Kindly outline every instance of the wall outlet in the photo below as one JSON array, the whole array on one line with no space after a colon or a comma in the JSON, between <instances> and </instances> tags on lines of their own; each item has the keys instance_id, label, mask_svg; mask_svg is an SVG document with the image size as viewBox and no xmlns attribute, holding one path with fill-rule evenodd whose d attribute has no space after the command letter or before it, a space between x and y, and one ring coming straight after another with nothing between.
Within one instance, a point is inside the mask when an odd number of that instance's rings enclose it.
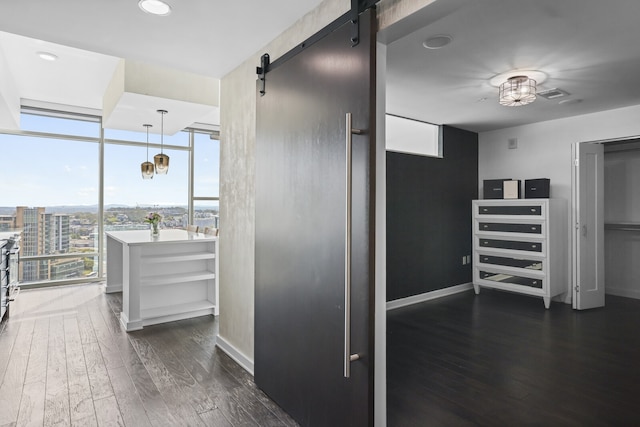
<instances>
[{"instance_id":1,"label":"wall outlet","mask_svg":"<svg viewBox=\"0 0 640 427\"><path fill-rule=\"evenodd\" d=\"M508 149L517 149L518 143L518 142L517 138L509 138L508 141Z\"/></svg>"}]
</instances>

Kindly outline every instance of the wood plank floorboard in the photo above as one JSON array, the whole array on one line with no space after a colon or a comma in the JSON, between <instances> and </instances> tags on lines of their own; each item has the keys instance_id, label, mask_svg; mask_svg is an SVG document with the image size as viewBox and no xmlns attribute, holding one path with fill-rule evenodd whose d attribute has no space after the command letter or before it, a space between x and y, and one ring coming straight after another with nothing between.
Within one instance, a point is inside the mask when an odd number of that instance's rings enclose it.
<instances>
[{"instance_id":1,"label":"wood plank floorboard","mask_svg":"<svg viewBox=\"0 0 640 427\"><path fill-rule=\"evenodd\" d=\"M71 425L69 402L69 387L67 371L66 356L64 337L63 316L53 316L50 320L50 324L48 344L46 384L45 391L45 418L44 426L50 426Z\"/></svg>"},{"instance_id":2,"label":"wood plank floorboard","mask_svg":"<svg viewBox=\"0 0 640 427\"><path fill-rule=\"evenodd\" d=\"M638 390L640 379L640 301L607 295L606 307L580 312L563 303L553 303L550 310L545 310L540 299L483 289L478 297L471 291L388 312L387 333L388 426L625 426L640 425Z\"/></svg>"},{"instance_id":3,"label":"wood plank floorboard","mask_svg":"<svg viewBox=\"0 0 640 427\"><path fill-rule=\"evenodd\" d=\"M28 290L23 289L11 306L10 316L0 326L0 426L120 426L139 427L212 426L216 427L265 426L296 427L297 423L255 386L252 376L216 347L217 319L208 316L146 327L141 331L126 333L118 322L123 300L120 293L105 294L103 284L85 284Z\"/></svg>"}]
</instances>

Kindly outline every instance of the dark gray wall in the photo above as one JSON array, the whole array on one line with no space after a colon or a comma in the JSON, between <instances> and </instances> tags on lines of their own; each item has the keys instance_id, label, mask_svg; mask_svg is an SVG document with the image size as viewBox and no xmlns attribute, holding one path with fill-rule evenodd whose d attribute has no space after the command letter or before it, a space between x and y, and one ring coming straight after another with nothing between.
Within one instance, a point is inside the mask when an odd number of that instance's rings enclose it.
<instances>
[{"instance_id":1,"label":"dark gray wall","mask_svg":"<svg viewBox=\"0 0 640 427\"><path fill-rule=\"evenodd\" d=\"M443 158L435 158L391 152L387 152L387 301L394 300L472 281L471 264L462 265L462 257L472 253L471 201L478 197L478 137L476 133L445 126L443 130Z\"/></svg>"}]
</instances>

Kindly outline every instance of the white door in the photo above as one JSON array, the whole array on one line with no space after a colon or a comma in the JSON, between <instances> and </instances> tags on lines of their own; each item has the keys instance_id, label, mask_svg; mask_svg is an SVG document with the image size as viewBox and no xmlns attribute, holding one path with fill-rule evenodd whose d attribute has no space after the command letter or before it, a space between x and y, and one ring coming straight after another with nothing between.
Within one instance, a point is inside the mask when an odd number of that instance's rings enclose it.
<instances>
[{"instance_id":1,"label":"white door","mask_svg":"<svg viewBox=\"0 0 640 427\"><path fill-rule=\"evenodd\" d=\"M574 150L575 154L574 207L574 243L573 308L580 310L605 306L604 273L604 144L592 143L577 143Z\"/></svg>"}]
</instances>

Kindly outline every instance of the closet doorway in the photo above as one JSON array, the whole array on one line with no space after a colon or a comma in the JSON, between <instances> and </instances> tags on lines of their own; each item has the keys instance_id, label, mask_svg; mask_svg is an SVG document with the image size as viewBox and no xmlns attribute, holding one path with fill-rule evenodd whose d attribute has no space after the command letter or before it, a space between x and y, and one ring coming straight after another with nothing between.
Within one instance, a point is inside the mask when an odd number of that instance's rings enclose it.
<instances>
[{"instance_id":1,"label":"closet doorway","mask_svg":"<svg viewBox=\"0 0 640 427\"><path fill-rule=\"evenodd\" d=\"M573 199L573 308L579 310L605 306L605 294L640 299L640 287L635 279L640 276L640 267L634 262L640 254L640 198L633 184L640 179L640 137L633 137L602 141L575 143L573 150L575 170L572 186Z\"/></svg>"}]
</instances>

